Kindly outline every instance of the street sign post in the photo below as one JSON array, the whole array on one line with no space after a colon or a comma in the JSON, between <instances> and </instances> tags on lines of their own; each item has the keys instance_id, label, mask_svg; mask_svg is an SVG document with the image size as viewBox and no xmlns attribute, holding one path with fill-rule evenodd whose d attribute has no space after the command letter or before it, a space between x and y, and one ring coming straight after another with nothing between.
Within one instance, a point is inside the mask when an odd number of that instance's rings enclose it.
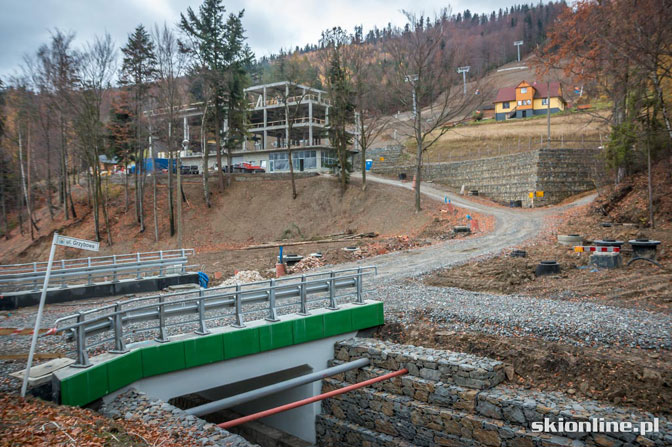
<instances>
[{"instance_id":1,"label":"street sign post","mask_svg":"<svg viewBox=\"0 0 672 447\"><path fill-rule=\"evenodd\" d=\"M92 241L63 236L54 232L49 258L43 284L40 301L36 318L35 326L33 332L31 346L29 352L26 369L24 373L23 381L21 391L21 397L25 397L33 359L41 322L43 310L46 299L46 295L50 276L52 268L55 249L57 245L68 247L93 251L99 251L99 243Z\"/></svg>"},{"instance_id":2,"label":"street sign post","mask_svg":"<svg viewBox=\"0 0 672 447\"><path fill-rule=\"evenodd\" d=\"M58 235L54 244L68 247L82 249L92 251L99 251L99 242L90 241L66 236Z\"/></svg>"}]
</instances>

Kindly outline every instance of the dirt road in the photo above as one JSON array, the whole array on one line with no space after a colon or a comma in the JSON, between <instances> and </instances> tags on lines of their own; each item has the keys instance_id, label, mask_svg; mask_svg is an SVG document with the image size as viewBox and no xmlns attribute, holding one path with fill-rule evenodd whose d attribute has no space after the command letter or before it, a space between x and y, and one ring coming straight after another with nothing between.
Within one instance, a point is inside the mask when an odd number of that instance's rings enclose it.
<instances>
[{"instance_id":1,"label":"dirt road","mask_svg":"<svg viewBox=\"0 0 672 447\"><path fill-rule=\"evenodd\" d=\"M455 205L462 208L494 216L496 220L495 230L478 237L454 240L416 249L391 253L339 266L339 268L348 268L359 265L378 265L378 279L413 277L439 269L460 264L477 257L496 254L504 249L515 246L537 235L542 227L543 219L551 215L561 213L569 208L586 204L594 200L596 194L589 195L567 205L535 210L527 210L492 206L468 200L464 197L426 183L420 188L423 195L439 201L444 201L446 197ZM412 190L412 184L367 174L367 181L379 183Z\"/></svg>"}]
</instances>

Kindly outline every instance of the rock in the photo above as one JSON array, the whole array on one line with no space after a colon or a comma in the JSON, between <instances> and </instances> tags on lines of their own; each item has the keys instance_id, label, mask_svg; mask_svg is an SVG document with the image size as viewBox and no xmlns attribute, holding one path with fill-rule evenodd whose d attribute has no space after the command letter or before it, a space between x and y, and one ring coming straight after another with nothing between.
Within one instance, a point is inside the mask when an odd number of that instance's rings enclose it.
<instances>
[{"instance_id":1,"label":"rock","mask_svg":"<svg viewBox=\"0 0 672 447\"><path fill-rule=\"evenodd\" d=\"M265 281L258 271L239 271L232 277L228 279L221 283L221 286L227 286L236 285L254 282L261 281Z\"/></svg>"},{"instance_id":2,"label":"rock","mask_svg":"<svg viewBox=\"0 0 672 447\"><path fill-rule=\"evenodd\" d=\"M512 381L513 381L514 377L514 367L510 365L506 365L508 366L505 366L504 370L507 380Z\"/></svg>"},{"instance_id":3,"label":"rock","mask_svg":"<svg viewBox=\"0 0 672 447\"><path fill-rule=\"evenodd\" d=\"M641 380L646 381L658 381L662 380L662 376L660 372L652 369L650 368L644 368L643 373L641 377Z\"/></svg>"},{"instance_id":4,"label":"rock","mask_svg":"<svg viewBox=\"0 0 672 447\"><path fill-rule=\"evenodd\" d=\"M501 440L499 435L497 431L493 430L486 430L478 427L474 427L473 434L474 439L487 446L498 447L501 445Z\"/></svg>"}]
</instances>

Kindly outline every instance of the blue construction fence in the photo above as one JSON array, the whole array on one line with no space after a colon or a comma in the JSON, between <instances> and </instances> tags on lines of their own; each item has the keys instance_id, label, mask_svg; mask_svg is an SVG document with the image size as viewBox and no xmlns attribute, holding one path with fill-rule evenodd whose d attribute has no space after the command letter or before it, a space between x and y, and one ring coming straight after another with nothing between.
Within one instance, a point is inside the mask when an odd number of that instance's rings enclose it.
<instances>
[{"instance_id":1,"label":"blue construction fence","mask_svg":"<svg viewBox=\"0 0 672 447\"><path fill-rule=\"evenodd\" d=\"M144 160L144 172L150 172L168 170L170 165L170 160L165 158L149 158ZM136 166L135 165L128 168L129 173L135 173ZM174 172L177 166L176 161L178 160L172 159L172 166Z\"/></svg>"}]
</instances>

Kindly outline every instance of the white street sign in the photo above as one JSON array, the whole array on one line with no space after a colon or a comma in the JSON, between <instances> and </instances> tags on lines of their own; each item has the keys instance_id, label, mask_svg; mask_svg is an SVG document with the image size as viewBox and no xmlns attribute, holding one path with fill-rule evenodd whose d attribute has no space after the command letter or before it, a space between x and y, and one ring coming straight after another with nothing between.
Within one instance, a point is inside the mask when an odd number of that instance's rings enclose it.
<instances>
[{"instance_id":1,"label":"white street sign","mask_svg":"<svg viewBox=\"0 0 672 447\"><path fill-rule=\"evenodd\" d=\"M81 239L75 238L59 235L56 239L55 244L58 245L74 248L92 251L99 251L99 242L90 241Z\"/></svg>"},{"instance_id":2,"label":"white street sign","mask_svg":"<svg viewBox=\"0 0 672 447\"><path fill-rule=\"evenodd\" d=\"M52 244L46 270L34 329L24 377L21 389L21 396L25 398L33 359L42 317L44 305L46 300L47 290L51 273L56 245L92 251L99 251L99 243L97 242L74 238L60 235L54 231Z\"/></svg>"}]
</instances>

